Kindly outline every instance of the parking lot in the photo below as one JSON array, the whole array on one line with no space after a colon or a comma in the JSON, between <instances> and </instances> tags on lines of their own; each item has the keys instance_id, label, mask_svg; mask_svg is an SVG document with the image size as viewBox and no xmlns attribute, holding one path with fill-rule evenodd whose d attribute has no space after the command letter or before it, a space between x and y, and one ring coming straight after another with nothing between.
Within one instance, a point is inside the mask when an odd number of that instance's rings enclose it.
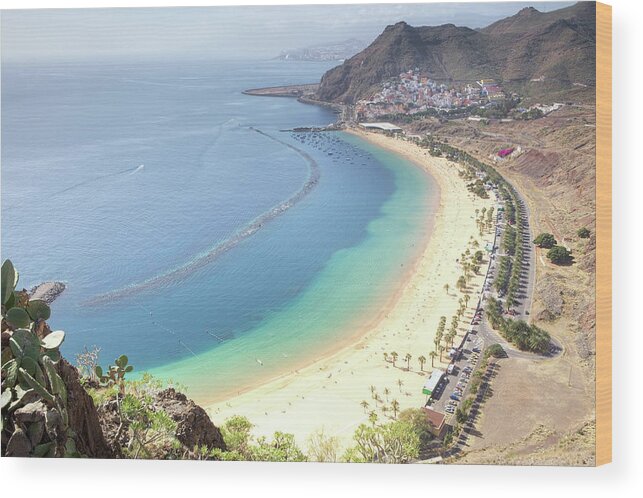
<instances>
[{"instance_id":1,"label":"parking lot","mask_svg":"<svg viewBox=\"0 0 643 498\"><path fill-rule=\"evenodd\" d=\"M452 363L453 369L450 374L447 373L438 387L434 392L433 397L427 406L431 406L435 410L452 416L461 402L468 395L471 376L481 361L481 357L484 344L482 339L475 334L469 334L461 351L459 358Z\"/></svg>"}]
</instances>

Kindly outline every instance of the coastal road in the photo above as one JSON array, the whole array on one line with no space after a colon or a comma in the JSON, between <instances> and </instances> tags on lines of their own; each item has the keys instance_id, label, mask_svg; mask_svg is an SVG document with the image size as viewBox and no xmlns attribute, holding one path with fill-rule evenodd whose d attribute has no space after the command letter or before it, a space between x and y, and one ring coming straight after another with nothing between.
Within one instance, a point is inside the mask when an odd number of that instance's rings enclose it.
<instances>
[{"instance_id":1,"label":"coastal road","mask_svg":"<svg viewBox=\"0 0 643 498\"><path fill-rule=\"evenodd\" d=\"M529 221L531 216L528 205L518 190L514 187L517 198L517 215L522 222L523 228L518 236L522 247L524 256L523 260L520 287L520 293L518 297L518 303L511 308L514 315L506 315L511 318L531 322L531 312L536 276L536 261L535 250L532 243L533 235ZM538 360L542 360L558 355L562 350L562 346L552 337L552 347L548 355L542 355L525 351L520 351L503 338L500 334L492 329L484 313L478 328L478 334L486 346L496 343L500 344L506 352L508 357ZM485 288L490 289L485 292L485 297L500 298L495 292L492 285L498 270L497 266L493 260L489 266L487 277L485 281ZM499 213L497 220L496 237L494 245L494 260L501 255L499 245L504 229L504 221ZM482 310L487 301L483 298L481 305Z\"/></svg>"},{"instance_id":2,"label":"coastal road","mask_svg":"<svg viewBox=\"0 0 643 498\"><path fill-rule=\"evenodd\" d=\"M453 362L454 366L453 374L447 375L433 396L431 407L436 410L449 415L446 409L449 404L456 407L460 404L453 403L451 396L457 386L462 390L461 399L466 399L470 388L469 378L465 371L473 372L481 362L482 353L487 346L497 343L501 345L509 357L531 359L546 359L546 356L518 350L491 328L483 312L481 316L473 318L467 335L461 348L462 352L460 358ZM529 321L535 282L535 252L532 246L532 234L530 228L528 207L516 189L518 199L517 214L522 222L523 229L519 235L519 242L522 246L524 257L522 267L519 301L512 309L515 314L511 318ZM490 255L478 310L483 310L489 297L498 297L492 287L498 271L498 258L503 255L500 248L505 222L503 213L497 212L493 249Z\"/></svg>"}]
</instances>

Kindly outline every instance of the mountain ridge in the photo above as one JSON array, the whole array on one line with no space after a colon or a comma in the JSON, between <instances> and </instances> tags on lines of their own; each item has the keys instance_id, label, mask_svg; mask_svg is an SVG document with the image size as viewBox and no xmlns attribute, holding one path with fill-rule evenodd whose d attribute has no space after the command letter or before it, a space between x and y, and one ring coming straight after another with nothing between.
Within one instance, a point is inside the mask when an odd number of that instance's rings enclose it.
<instances>
[{"instance_id":1,"label":"mountain ridge","mask_svg":"<svg viewBox=\"0 0 643 498\"><path fill-rule=\"evenodd\" d=\"M530 94L557 92L578 84L595 86L595 2L580 2L572 6L545 13L531 7L524 8L514 15L477 30L452 24L414 27L403 21L390 25L365 49L323 75L317 95L320 100L348 104L367 98L382 81L417 66L437 81L472 81L480 79L496 79L510 90Z\"/></svg>"}]
</instances>

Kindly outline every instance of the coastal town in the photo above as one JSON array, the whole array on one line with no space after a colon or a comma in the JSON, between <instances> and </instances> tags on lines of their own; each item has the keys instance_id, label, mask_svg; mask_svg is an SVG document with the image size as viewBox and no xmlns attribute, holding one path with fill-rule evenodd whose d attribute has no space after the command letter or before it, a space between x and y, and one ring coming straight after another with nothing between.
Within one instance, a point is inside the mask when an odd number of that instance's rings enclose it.
<instances>
[{"instance_id":1,"label":"coastal town","mask_svg":"<svg viewBox=\"0 0 643 498\"><path fill-rule=\"evenodd\" d=\"M471 109L487 106L494 106L505 101L509 96L503 89L501 85L490 79L484 79L479 81L462 83L457 85L440 83L432 79L428 73L421 71L418 67L402 73L397 77L389 79L383 82L380 89L367 100L362 99L355 103L355 113L358 119L375 119L382 116L401 114L416 115L414 114L459 109Z\"/></svg>"}]
</instances>

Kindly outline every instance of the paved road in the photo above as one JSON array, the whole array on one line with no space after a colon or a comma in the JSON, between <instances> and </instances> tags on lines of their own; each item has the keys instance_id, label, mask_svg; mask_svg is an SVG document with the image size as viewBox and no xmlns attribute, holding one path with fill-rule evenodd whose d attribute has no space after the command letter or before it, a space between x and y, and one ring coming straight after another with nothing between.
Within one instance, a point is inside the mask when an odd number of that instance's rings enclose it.
<instances>
[{"instance_id":1,"label":"paved road","mask_svg":"<svg viewBox=\"0 0 643 498\"><path fill-rule=\"evenodd\" d=\"M450 404L454 410L459 406L459 401L451 399L451 394L458 394L454 391L458 386L461 391L460 399L466 399L470 389L470 376L466 374L475 371L482 359L482 352L487 346L497 343L501 345L509 357L536 360L544 360L559 354L562 349L556 341L552 339L552 350L547 356L519 350L509 343L497 332L492 329L483 312L481 317L474 317L470 329L464 340L461 356L455 361L452 374L447 375L434 394L429 406L438 411L447 414L448 422L452 424L454 415L447 412L447 408ZM536 273L535 251L532 244L533 235L530 228L528 207L519 193L518 195L517 215L521 219L523 227L518 239L522 245L524 257L518 302L511 310L516 313L511 318L530 321ZM483 309L489 297L499 298L493 287L493 283L498 271L498 258L503 255L499 248L504 229L505 221L502 213L498 213L494 246L489 263L478 310ZM486 389L484 381L479 390ZM477 414L472 414L473 420Z\"/></svg>"},{"instance_id":2,"label":"paved road","mask_svg":"<svg viewBox=\"0 0 643 498\"><path fill-rule=\"evenodd\" d=\"M460 402L451 399L451 394L456 394L454 390L458 386L462 391L461 399L466 399L470 389L469 377L466 373L475 371L481 361L482 353L487 346L498 343L505 349L508 357L531 359L546 359L546 356L518 350L491 328L483 313L481 318L473 318L469 332L466 336L462 348L462 354L454 363L453 373L445 378L434 394L429 406L436 410L446 414L450 418L454 417L445 410L450 404L456 409ZM519 241L522 245L524 256L520 290L518 297L519 301L511 310L515 312L514 319L520 319L529 320L533 296L536 269L535 252L532 246L532 235L529 223L529 213L527 205L518 193L517 215L523 223L523 229L519 236ZM505 221L502 213L497 213L497 223L493 250L490 256L482 292L478 309L484 309L487 297L498 297L493 287L493 283L498 271L498 258L503 255L500 251L499 247L504 230Z\"/></svg>"},{"instance_id":3,"label":"paved road","mask_svg":"<svg viewBox=\"0 0 643 498\"><path fill-rule=\"evenodd\" d=\"M522 245L524 255L520 286L520 292L518 296L518 303L511 308L515 315L510 316L515 319L520 319L530 322L536 276L536 261L535 250L532 243L534 236L529 222L530 216L529 208L518 190L514 188L517 195L517 215L523 224L523 228L519 236L519 240ZM478 327L478 333L485 346L496 343L500 344L505 350L509 357L542 360L559 354L562 350L561 346L556 340L552 339L552 349L549 355L542 355L518 350L492 329L484 315ZM495 259L491 261L485 283L485 297L499 298L492 285L498 270L497 260L502 254L499 247L504 229L504 220L499 213L494 250ZM484 297L480 306L484 309L486 302Z\"/></svg>"}]
</instances>

